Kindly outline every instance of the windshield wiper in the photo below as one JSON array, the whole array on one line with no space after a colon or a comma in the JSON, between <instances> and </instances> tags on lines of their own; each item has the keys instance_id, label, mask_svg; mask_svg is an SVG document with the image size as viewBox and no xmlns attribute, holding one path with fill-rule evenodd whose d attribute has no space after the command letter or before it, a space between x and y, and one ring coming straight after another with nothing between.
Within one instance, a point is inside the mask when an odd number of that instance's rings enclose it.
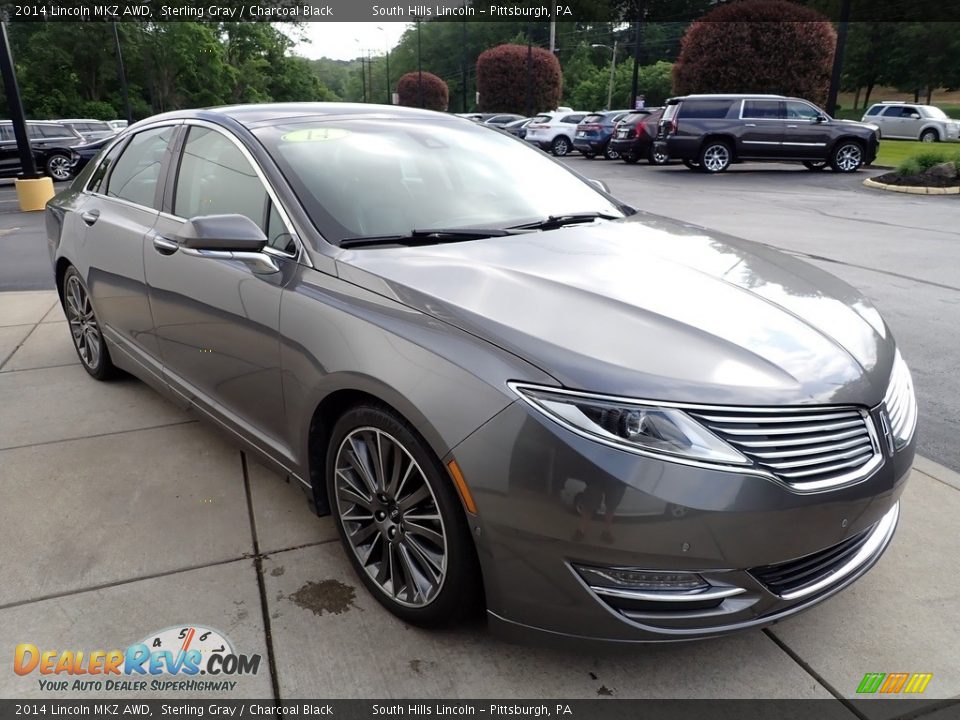
<instances>
[{"instance_id":1,"label":"windshield wiper","mask_svg":"<svg viewBox=\"0 0 960 720\"><path fill-rule=\"evenodd\" d=\"M423 245L437 243L455 242L490 237L499 237L514 234L511 230L499 228L462 228L458 229L415 229L406 234L346 238L339 243L340 248L347 248L382 245Z\"/></svg>"},{"instance_id":2,"label":"windshield wiper","mask_svg":"<svg viewBox=\"0 0 960 720\"><path fill-rule=\"evenodd\" d=\"M512 226L511 229L534 229L547 230L559 228L568 225L583 223L599 219L610 220L622 219L618 216L597 212L583 212L579 213L575 213L556 215L551 215L544 219L528 223Z\"/></svg>"}]
</instances>

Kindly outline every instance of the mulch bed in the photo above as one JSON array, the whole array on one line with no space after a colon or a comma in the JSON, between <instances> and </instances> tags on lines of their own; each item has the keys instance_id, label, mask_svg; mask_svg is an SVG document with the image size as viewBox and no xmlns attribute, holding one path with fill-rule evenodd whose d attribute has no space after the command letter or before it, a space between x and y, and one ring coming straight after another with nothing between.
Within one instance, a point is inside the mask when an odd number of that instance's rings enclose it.
<instances>
[{"instance_id":1,"label":"mulch bed","mask_svg":"<svg viewBox=\"0 0 960 720\"><path fill-rule=\"evenodd\" d=\"M901 175L895 172L889 172L882 175L870 178L876 182L890 185L905 186L947 188L956 187L960 187L960 178L946 178L922 174L916 175Z\"/></svg>"}]
</instances>

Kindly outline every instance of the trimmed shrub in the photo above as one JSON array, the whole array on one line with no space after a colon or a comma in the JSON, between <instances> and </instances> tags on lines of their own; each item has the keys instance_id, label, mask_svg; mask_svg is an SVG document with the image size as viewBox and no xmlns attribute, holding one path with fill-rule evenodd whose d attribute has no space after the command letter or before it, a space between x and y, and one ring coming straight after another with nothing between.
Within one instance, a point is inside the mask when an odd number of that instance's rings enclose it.
<instances>
[{"instance_id":1,"label":"trimmed shrub","mask_svg":"<svg viewBox=\"0 0 960 720\"><path fill-rule=\"evenodd\" d=\"M439 111L447 111L449 99L449 90L446 82L434 74L423 71L422 76L423 108ZM411 107L420 107L420 73L414 71L405 74L399 78L396 86L400 105Z\"/></svg>"},{"instance_id":2,"label":"trimmed shrub","mask_svg":"<svg viewBox=\"0 0 960 720\"><path fill-rule=\"evenodd\" d=\"M559 60L546 49L532 47L531 77L528 83L528 49L527 45L505 44L489 49L480 54L477 61L477 87L479 94L479 110L483 112L497 112L525 114L529 111L535 114L556 108L560 103L562 88L562 76ZM532 87L532 107L528 107L528 84Z\"/></svg>"},{"instance_id":3,"label":"trimmed shrub","mask_svg":"<svg viewBox=\"0 0 960 720\"><path fill-rule=\"evenodd\" d=\"M829 21L817 11L783 0L743 0L718 7L690 25L682 40L680 56L673 69L674 92L678 94L699 93L769 93L800 97L822 105L826 101L837 35Z\"/></svg>"}]
</instances>

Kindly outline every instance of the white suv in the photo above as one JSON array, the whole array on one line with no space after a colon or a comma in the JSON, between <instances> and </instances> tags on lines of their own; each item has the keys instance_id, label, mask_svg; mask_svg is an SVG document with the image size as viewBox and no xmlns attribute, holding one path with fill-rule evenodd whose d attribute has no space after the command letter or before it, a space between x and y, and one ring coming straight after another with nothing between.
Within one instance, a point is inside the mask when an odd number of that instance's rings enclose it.
<instances>
[{"instance_id":1,"label":"white suv","mask_svg":"<svg viewBox=\"0 0 960 720\"><path fill-rule=\"evenodd\" d=\"M527 126L525 140L537 145L542 149L551 151L555 156L565 156L574 149L573 140L577 126L588 113L572 111L562 109L555 111L542 113L533 118Z\"/></svg>"},{"instance_id":2,"label":"white suv","mask_svg":"<svg viewBox=\"0 0 960 720\"><path fill-rule=\"evenodd\" d=\"M934 106L895 101L886 101L871 106L861 120L877 125L883 138L918 139L925 142L956 141L960 135L960 123L950 118L940 109Z\"/></svg>"}]
</instances>

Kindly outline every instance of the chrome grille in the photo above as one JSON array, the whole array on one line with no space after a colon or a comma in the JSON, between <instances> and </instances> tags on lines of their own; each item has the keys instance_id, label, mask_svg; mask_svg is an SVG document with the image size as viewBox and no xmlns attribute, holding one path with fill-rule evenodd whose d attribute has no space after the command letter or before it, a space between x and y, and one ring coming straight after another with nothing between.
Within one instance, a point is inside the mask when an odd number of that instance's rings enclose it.
<instances>
[{"instance_id":1,"label":"chrome grille","mask_svg":"<svg viewBox=\"0 0 960 720\"><path fill-rule=\"evenodd\" d=\"M743 408L693 409L686 411L762 468L770 471L786 482L799 489L820 489L860 479L873 470L881 460L871 420L866 412L854 407L815 407L811 408Z\"/></svg>"}]
</instances>

